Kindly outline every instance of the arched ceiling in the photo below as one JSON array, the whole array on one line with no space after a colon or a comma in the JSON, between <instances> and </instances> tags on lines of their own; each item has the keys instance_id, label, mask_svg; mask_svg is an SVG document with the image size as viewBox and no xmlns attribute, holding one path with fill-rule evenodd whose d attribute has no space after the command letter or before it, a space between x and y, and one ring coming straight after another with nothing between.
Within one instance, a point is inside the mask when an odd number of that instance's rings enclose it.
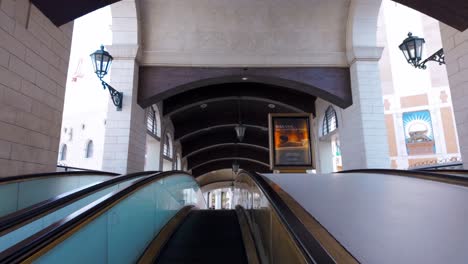
<instances>
[{"instance_id":1,"label":"arched ceiling","mask_svg":"<svg viewBox=\"0 0 468 264\"><path fill-rule=\"evenodd\" d=\"M251 101L257 101L265 103L272 103L289 109L290 111L297 112L301 111L315 113L314 104L310 104L311 96L289 89L285 89L284 87L247 82L239 82L237 83L229 83L218 85L211 85L173 96L164 101L164 115L174 115L191 107L200 105L204 103L209 103L221 101L226 101L239 98Z\"/></svg>"},{"instance_id":2,"label":"arched ceiling","mask_svg":"<svg viewBox=\"0 0 468 264\"><path fill-rule=\"evenodd\" d=\"M268 150L268 131L266 130L251 127L247 129L243 141L239 144L233 126L228 126L201 132L180 141L183 147L182 157L187 157L197 153L198 152L204 150L209 150L217 146L223 145L238 144L249 146L253 148L263 149Z\"/></svg>"},{"instance_id":3,"label":"arched ceiling","mask_svg":"<svg viewBox=\"0 0 468 264\"><path fill-rule=\"evenodd\" d=\"M262 172L269 171L268 114L273 113L293 113L309 111L313 113L316 97L311 95L290 89L265 84L246 82L237 82L225 84L207 86L177 94L163 101L163 112L166 117L170 118L174 126L174 134L175 140L179 140L183 151L182 156L187 159L188 169L192 171L195 176L214 170L231 168L233 160L237 160L242 164L249 167L240 167L244 169L261 170ZM239 143L234 127L241 123L247 127L243 141Z\"/></svg>"},{"instance_id":4,"label":"arched ceiling","mask_svg":"<svg viewBox=\"0 0 468 264\"><path fill-rule=\"evenodd\" d=\"M196 168L192 170L192 174L196 177L206 174L213 171L231 168L234 161L238 161L240 168L249 171L255 171L261 173L272 173L268 166L263 165L260 163L245 159L236 159L232 158L230 159L224 159L212 161Z\"/></svg>"},{"instance_id":5,"label":"arched ceiling","mask_svg":"<svg viewBox=\"0 0 468 264\"><path fill-rule=\"evenodd\" d=\"M268 150L255 148L247 145L223 145L207 150L201 151L187 158L188 166L188 170L195 169L213 161L225 159L232 159L239 158L258 161L259 165L261 163L267 165L269 164L269 154Z\"/></svg>"},{"instance_id":6,"label":"arched ceiling","mask_svg":"<svg viewBox=\"0 0 468 264\"><path fill-rule=\"evenodd\" d=\"M301 100L293 101L288 94L293 94L296 92L289 90L279 89L261 84L241 83L236 84L223 86L223 85L211 87L213 89L226 90L231 89L231 92L237 92L239 96L225 97L220 93L216 99L216 92L211 96L212 100L208 102L202 99L197 103L197 97L192 94L197 94L198 89L183 93L163 101L163 113L167 113L174 125L175 129L175 139L183 142L187 141L192 137L199 136L212 130L220 130L224 131L230 128L234 134L234 126L240 123L245 124L252 133L260 133L268 127L268 113L291 113L304 112L308 110L314 111L314 104L316 97L305 94L298 94L297 97L301 97ZM244 96L245 87L251 90L263 89L267 86L270 90L270 95L260 95L257 99ZM270 97L273 96L278 96L276 104L261 97L260 96ZM284 99L279 99L282 93Z\"/></svg>"},{"instance_id":7,"label":"arched ceiling","mask_svg":"<svg viewBox=\"0 0 468 264\"><path fill-rule=\"evenodd\" d=\"M393 0L396 2L405 5L428 15L440 21L461 31L465 31L468 27L468 1L464 0ZM91 0L69 0L65 1L61 0L32 0L32 3L40 9L55 25L60 26L77 18L105 6L120 1L118 0L103 0L99 1Z\"/></svg>"}]
</instances>

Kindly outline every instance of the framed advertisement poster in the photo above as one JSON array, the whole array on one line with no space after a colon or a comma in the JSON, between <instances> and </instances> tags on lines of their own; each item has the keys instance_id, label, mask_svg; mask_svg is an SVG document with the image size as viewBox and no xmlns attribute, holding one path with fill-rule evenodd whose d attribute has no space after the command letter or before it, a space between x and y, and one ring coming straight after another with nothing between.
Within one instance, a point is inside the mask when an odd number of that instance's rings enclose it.
<instances>
[{"instance_id":1,"label":"framed advertisement poster","mask_svg":"<svg viewBox=\"0 0 468 264\"><path fill-rule=\"evenodd\" d=\"M270 168L273 170L302 170L313 169L313 165L312 146L310 129L311 119L311 114L269 114L269 129L270 151Z\"/></svg>"}]
</instances>

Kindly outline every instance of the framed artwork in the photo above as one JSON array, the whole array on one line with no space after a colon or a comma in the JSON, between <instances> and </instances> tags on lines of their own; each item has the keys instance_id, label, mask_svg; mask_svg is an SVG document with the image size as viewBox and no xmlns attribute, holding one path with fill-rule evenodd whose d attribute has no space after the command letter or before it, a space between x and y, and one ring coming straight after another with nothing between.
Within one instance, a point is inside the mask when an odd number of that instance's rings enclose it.
<instances>
[{"instance_id":1,"label":"framed artwork","mask_svg":"<svg viewBox=\"0 0 468 264\"><path fill-rule=\"evenodd\" d=\"M311 114L300 114L294 113L292 114L269 114L269 132L270 154L270 168L273 170L304 170L313 169L313 162L311 138L311 131L310 127L311 121Z\"/></svg>"},{"instance_id":2,"label":"framed artwork","mask_svg":"<svg viewBox=\"0 0 468 264\"><path fill-rule=\"evenodd\" d=\"M403 125L404 129L407 152L409 156L416 155L420 155L435 154L436 152L433 131L431 115L427 109L422 111L408 112L403 113Z\"/></svg>"}]
</instances>

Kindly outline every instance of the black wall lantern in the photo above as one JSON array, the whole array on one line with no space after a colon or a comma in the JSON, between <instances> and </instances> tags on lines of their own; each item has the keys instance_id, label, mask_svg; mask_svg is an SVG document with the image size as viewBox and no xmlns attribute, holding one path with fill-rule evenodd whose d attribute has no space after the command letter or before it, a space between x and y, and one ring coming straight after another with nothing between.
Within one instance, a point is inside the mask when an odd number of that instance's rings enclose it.
<instances>
[{"instance_id":1,"label":"black wall lantern","mask_svg":"<svg viewBox=\"0 0 468 264\"><path fill-rule=\"evenodd\" d=\"M434 61L439 63L439 65L445 64L444 52L442 48L428 58L421 62L422 58L423 48L425 42L424 38L420 38L416 36L413 36L410 31L407 38L398 46L403 53L408 63L412 65L416 68L422 69L426 69L427 67L425 64L429 61Z\"/></svg>"},{"instance_id":2,"label":"black wall lantern","mask_svg":"<svg viewBox=\"0 0 468 264\"><path fill-rule=\"evenodd\" d=\"M93 63L94 70L99 79L100 79L104 89L108 89L113 102L117 109L117 111L121 111L122 107L123 96L123 92L120 92L116 90L104 81L103 78L108 72L110 68L113 58L108 52L104 50L104 46L101 44L100 50L96 50L95 52L90 55Z\"/></svg>"}]
</instances>

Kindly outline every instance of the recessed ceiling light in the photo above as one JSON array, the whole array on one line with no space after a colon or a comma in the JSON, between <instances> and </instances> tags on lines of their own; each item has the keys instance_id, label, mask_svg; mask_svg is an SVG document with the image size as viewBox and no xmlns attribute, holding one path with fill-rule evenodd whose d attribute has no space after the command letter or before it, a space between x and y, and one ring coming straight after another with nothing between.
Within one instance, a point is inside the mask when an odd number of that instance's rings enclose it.
<instances>
[{"instance_id":1,"label":"recessed ceiling light","mask_svg":"<svg viewBox=\"0 0 468 264\"><path fill-rule=\"evenodd\" d=\"M272 109L273 109L277 106L274 104L268 104L268 107Z\"/></svg>"},{"instance_id":2,"label":"recessed ceiling light","mask_svg":"<svg viewBox=\"0 0 468 264\"><path fill-rule=\"evenodd\" d=\"M247 81L249 79L247 77L243 77L242 79L243 81Z\"/></svg>"},{"instance_id":3,"label":"recessed ceiling light","mask_svg":"<svg viewBox=\"0 0 468 264\"><path fill-rule=\"evenodd\" d=\"M207 108L208 105L205 103L203 104L202 104L199 106L203 109Z\"/></svg>"}]
</instances>

